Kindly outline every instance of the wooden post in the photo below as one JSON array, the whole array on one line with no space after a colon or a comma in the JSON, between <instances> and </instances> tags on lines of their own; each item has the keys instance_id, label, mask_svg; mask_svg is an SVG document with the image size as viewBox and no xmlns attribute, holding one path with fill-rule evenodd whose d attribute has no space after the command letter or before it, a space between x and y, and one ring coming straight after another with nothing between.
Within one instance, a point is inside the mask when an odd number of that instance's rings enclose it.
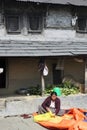
<instances>
[{"instance_id":1,"label":"wooden post","mask_svg":"<svg viewBox=\"0 0 87 130\"><path fill-rule=\"evenodd\" d=\"M45 92L44 94L45 88L45 81L44 77L43 72L45 65L45 57L40 57L39 66L40 75L41 81L41 95L44 96Z\"/></svg>"},{"instance_id":2,"label":"wooden post","mask_svg":"<svg viewBox=\"0 0 87 130\"><path fill-rule=\"evenodd\" d=\"M87 90L87 58L85 61L85 93Z\"/></svg>"},{"instance_id":3,"label":"wooden post","mask_svg":"<svg viewBox=\"0 0 87 130\"><path fill-rule=\"evenodd\" d=\"M41 72L41 93L43 97L45 93L44 94L45 88L45 80L43 74Z\"/></svg>"}]
</instances>

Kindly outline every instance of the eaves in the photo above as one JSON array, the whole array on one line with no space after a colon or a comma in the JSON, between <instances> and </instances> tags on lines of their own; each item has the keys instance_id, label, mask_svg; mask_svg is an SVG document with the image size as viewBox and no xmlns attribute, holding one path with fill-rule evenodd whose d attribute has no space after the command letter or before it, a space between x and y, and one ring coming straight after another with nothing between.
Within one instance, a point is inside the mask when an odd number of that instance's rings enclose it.
<instances>
[{"instance_id":1,"label":"eaves","mask_svg":"<svg viewBox=\"0 0 87 130\"><path fill-rule=\"evenodd\" d=\"M87 6L87 0L15 0L17 1L30 2L44 3L47 3L50 4L48 3L53 4L57 4L70 5L83 6Z\"/></svg>"}]
</instances>

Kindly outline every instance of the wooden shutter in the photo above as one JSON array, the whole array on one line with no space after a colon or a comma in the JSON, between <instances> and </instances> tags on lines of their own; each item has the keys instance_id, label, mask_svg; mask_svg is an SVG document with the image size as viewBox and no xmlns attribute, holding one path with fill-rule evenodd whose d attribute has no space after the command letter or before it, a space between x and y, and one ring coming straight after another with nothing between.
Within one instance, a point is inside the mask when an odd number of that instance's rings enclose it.
<instances>
[{"instance_id":1,"label":"wooden shutter","mask_svg":"<svg viewBox=\"0 0 87 130\"><path fill-rule=\"evenodd\" d=\"M37 14L31 14L33 15L29 15L28 20L28 31L31 32L41 32L43 27L43 19L41 15Z\"/></svg>"},{"instance_id":2,"label":"wooden shutter","mask_svg":"<svg viewBox=\"0 0 87 130\"><path fill-rule=\"evenodd\" d=\"M19 20L19 16L12 15L8 15L7 17L6 15L6 26L7 32L10 32L8 33L13 32L20 32Z\"/></svg>"},{"instance_id":3,"label":"wooden shutter","mask_svg":"<svg viewBox=\"0 0 87 130\"><path fill-rule=\"evenodd\" d=\"M77 32L87 32L87 18L85 17L78 17L77 22L77 27L76 28Z\"/></svg>"}]
</instances>

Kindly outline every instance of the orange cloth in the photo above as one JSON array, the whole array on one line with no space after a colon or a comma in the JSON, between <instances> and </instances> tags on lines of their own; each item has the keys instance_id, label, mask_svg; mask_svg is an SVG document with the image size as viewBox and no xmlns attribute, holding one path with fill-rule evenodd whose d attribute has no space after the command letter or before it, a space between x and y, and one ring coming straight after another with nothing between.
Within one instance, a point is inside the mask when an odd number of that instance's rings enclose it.
<instances>
[{"instance_id":1,"label":"orange cloth","mask_svg":"<svg viewBox=\"0 0 87 130\"><path fill-rule=\"evenodd\" d=\"M46 121L48 120L44 121L39 121L36 123L38 123L44 127L45 127L51 130L51 129L54 130L87 130L87 122L84 122L85 117L86 118L83 112L87 112L87 111L82 109L81 109L74 108L70 109L68 113L66 113L63 117L62 115L59 119L58 116L52 117L50 120Z\"/></svg>"}]
</instances>

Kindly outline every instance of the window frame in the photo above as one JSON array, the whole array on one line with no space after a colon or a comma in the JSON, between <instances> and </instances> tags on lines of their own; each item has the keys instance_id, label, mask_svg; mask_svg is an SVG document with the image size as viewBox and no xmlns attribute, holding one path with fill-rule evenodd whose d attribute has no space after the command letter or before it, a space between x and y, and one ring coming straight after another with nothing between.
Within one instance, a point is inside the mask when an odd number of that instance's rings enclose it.
<instances>
[{"instance_id":1,"label":"window frame","mask_svg":"<svg viewBox=\"0 0 87 130\"><path fill-rule=\"evenodd\" d=\"M21 33L21 16L18 14L6 14L5 18L5 22L7 33ZM18 29L15 31L12 30L7 27L8 21L6 20L10 17L16 18L14 17L18 18Z\"/></svg>"},{"instance_id":2,"label":"window frame","mask_svg":"<svg viewBox=\"0 0 87 130\"><path fill-rule=\"evenodd\" d=\"M32 14L27 14L27 27L28 33L41 33L43 29L44 23L43 16L42 12L41 14L37 13L30 13ZM39 25L38 29L34 30L30 28L30 17L34 17L35 16L39 18Z\"/></svg>"},{"instance_id":3,"label":"window frame","mask_svg":"<svg viewBox=\"0 0 87 130\"><path fill-rule=\"evenodd\" d=\"M76 32L81 33L87 33L87 17L85 16L78 16L78 19L76 21ZM79 19L82 19L86 21L86 25L84 29L82 31L80 28L78 22Z\"/></svg>"}]
</instances>

